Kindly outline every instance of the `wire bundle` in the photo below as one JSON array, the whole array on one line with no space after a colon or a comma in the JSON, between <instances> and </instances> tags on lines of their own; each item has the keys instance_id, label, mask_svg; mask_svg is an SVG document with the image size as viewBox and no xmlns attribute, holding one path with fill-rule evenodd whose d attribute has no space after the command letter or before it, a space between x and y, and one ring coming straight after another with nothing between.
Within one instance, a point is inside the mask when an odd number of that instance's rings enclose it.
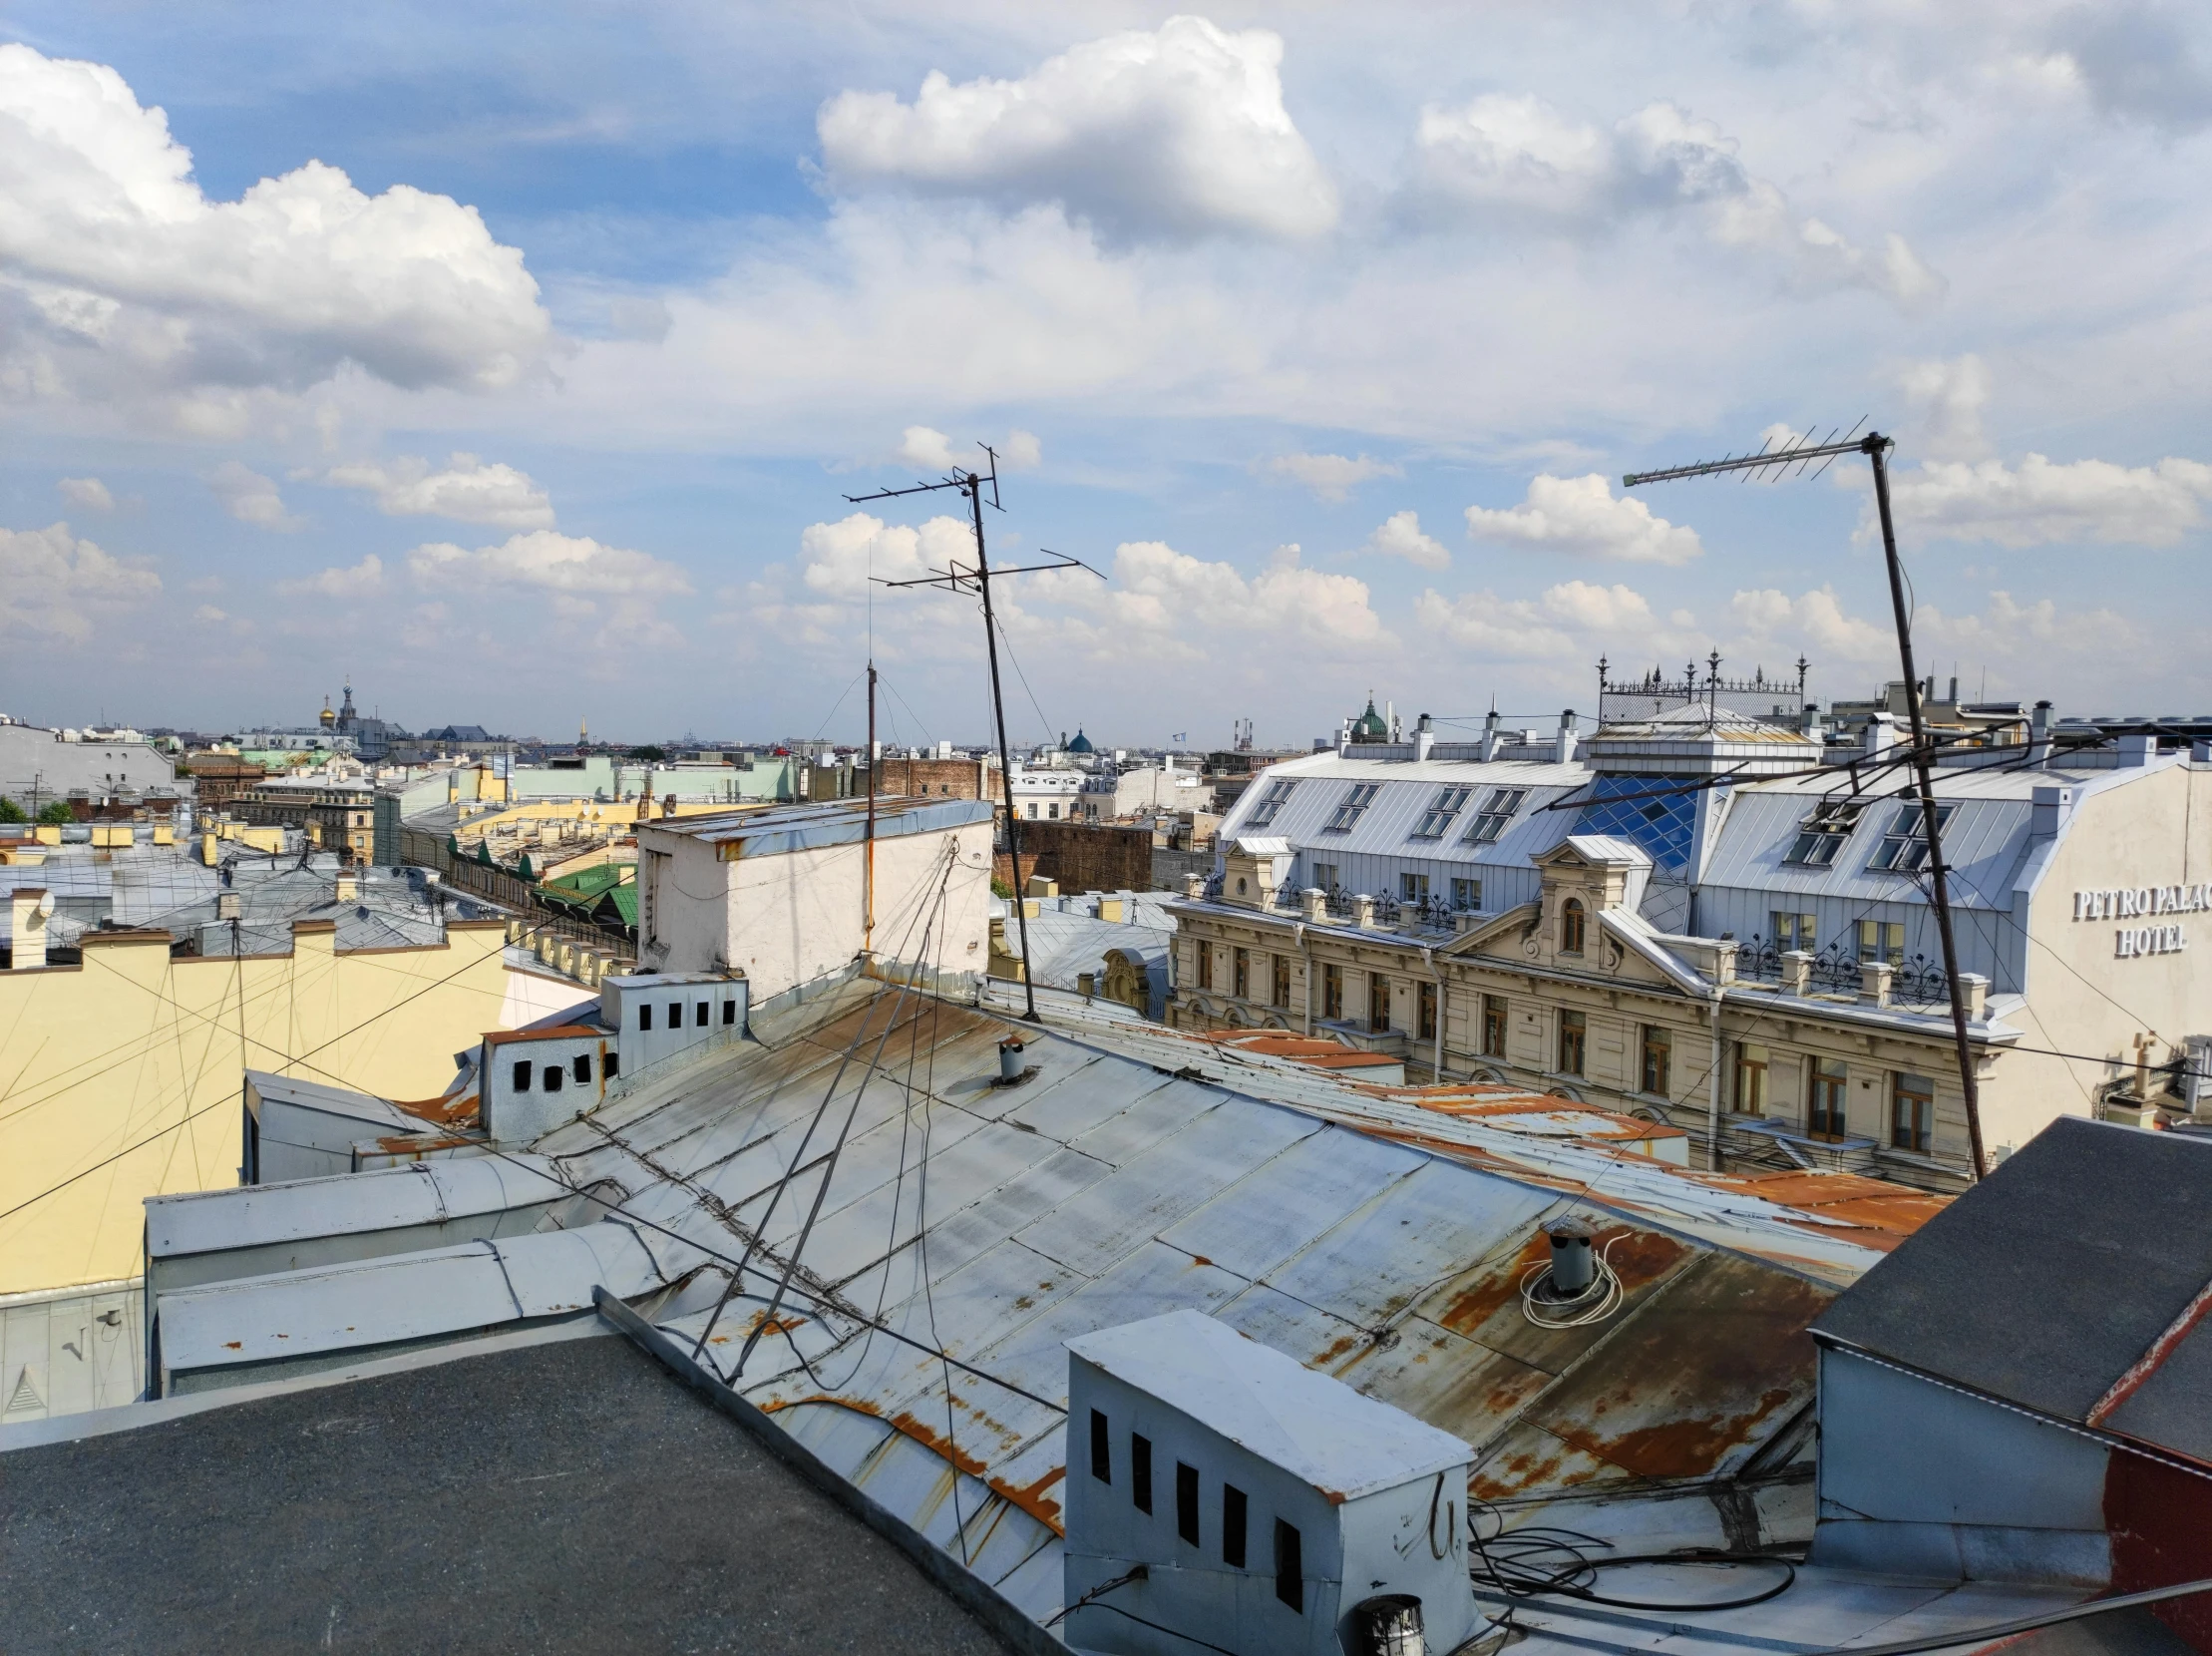
<instances>
[{"instance_id":1,"label":"wire bundle","mask_svg":"<svg viewBox=\"0 0 2212 1656\"><path fill-rule=\"evenodd\" d=\"M1702 1612L1747 1608L1774 1598L1794 1584L1796 1569L1792 1560L1774 1555L1699 1548L1669 1553L1594 1555L1613 1551L1611 1541L1563 1527L1534 1525L1508 1532L1495 1508L1470 1499L1470 1574L1477 1589L1504 1596L1509 1602L1505 1615L1490 1620L1495 1630L1513 1626L1513 1604L1540 1596L1559 1596L1616 1608L1672 1612ZM1761 1584L1756 1590L1719 1599L1682 1601L1638 1600L1599 1593L1595 1588L1601 1570L1640 1564L1720 1568L1759 1566L1780 1571L1778 1577ZM1492 1520L1487 1531L1476 1514L1478 1510Z\"/></svg>"},{"instance_id":2,"label":"wire bundle","mask_svg":"<svg viewBox=\"0 0 2212 1656\"><path fill-rule=\"evenodd\" d=\"M1588 1326L1604 1321L1620 1307L1625 1294L1624 1286L1607 1258L1611 1250L1622 1238L1618 1235L1592 1256L1593 1281L1579 1296L1565 1300L1544 1298L1543 1290L1551 1280L1552 1266L1547 1262L1530 1267L1521 1280L1520 1291L1524 1314L1530 1323L1539 1328L1558 1330Z\"/></svg>"}]
</instances>

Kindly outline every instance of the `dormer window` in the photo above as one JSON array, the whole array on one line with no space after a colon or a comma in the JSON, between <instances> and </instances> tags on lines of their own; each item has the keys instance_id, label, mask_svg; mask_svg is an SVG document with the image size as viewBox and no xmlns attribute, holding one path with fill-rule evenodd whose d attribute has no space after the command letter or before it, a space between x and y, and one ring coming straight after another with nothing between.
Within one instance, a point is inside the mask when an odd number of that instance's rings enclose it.
<instances>
[{"instance_id":1,"label":"dormer window","mask_svg":"<svg viewBox=\"0 0 2212 1656\"><path fill-rule=\"evenodd\" d=\"M1587 921L1586 909L1580 899L1568 898L1562 906L1560 918L1560 953L1581 955L1585 949Z\"/></svg>"},{"instance_id":2,"label":"dormer window","mask_svg":"<svg viewBox=\"0 0 2212 1656\"><path fill-rule=\"evenodd\" d=\"M1929 848L1924 831L1923 807L1917 802L1901 807L1868 864L1869 870L1905 873L1918 872L1927 866ZM1936 808L1938 841L1956 809L1956 805L1942 804Z\"/></svg>"},{"instance_id":3,"label":"dormer window","mask_svg":"<svg viewBox=\"0 0 2212 1656\"><path fill-rule=\"evenodd\" d=\"M1473 819L1462 843L1476 845L1488 845L1496 842L1527 795L1527 789L1500 788L1492 791Z\"/></svg>"},{"instance_id":4,"label":"dormer window","mask_svg":"<svg viewBox=\"0 0 2212 1656\"><path fill-rule=\"evenodd\" d=\"M1380 784L1375 782L1362 782L1354 784L1348 789L1324 826L1325 832L1346 832L1353 826L1379 791Z\"/></svg>"},{"instance_id":5,"label":"dormer window","mask_svg":"<svg viewBox=\"0 0 2212 1656\"><path fill-rule=\"evenodd\" d=\"M1295 788L1297 778L1279 778L1270 782L1266 791L1259 800L1244 826L1248 829L1257 829L1271 825Z\"/></svg>"},{"instance_id":6,"label":"dormer window","mask_svg":"<svg viewBox=\"0 0 2212 1656\"><path fill-rule=\"evenodd\" d=\"M1825 868L1830 866L1856 826L1865 809L1864 801L1823 801L1801 822L1798 833L1783 860L1785 865Z\"/></svg>"},{"instance_id":7,"label":"dormer window","mask_svg":"<svg viewBox=\"0 0 2212 1656\"><path fill-rule=\"evenodd\" d=\"M1472 795L1473 789L1467 786L1447 785L1439 790L1410 837L1420 839L1441 839L1448 830L1453 820Z\"/></svg>"}]
</instances>

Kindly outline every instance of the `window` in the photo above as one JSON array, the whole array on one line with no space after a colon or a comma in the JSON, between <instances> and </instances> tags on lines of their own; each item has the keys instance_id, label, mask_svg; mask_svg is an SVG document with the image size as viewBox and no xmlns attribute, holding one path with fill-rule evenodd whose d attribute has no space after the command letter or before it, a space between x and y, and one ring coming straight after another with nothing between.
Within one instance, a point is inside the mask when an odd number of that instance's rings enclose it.
<instances>
[{"instance_id":1,"label":"window","mask_svg":"<svg viewBox=\"0 0 2212 1656\"><path fill-rule=\"evenodd\" d=\"M1586 911L1580 899L1568 898L1561 908L1559 949L1561 953L1578 955L1584 953L1586 938Z\"/></svg>"},{"instance_id":2,"label":"window","mask_svg":"<svg viewBox=\"0 0 2212 1656\"><path fill-rule=\"evenodd\" d=\"M1528 789L1494 789L1472 820L1462 843L1484 845L1496 842L1526 796Z\"/></svg>"},{"instance_id":3,"label":"window","mask_svg":"<svg viewBox=\"0 0 2212 1656\"><path fill-rule=\"evenodd\" d=\"M1815 1057L1808 1060L1808 1130L1814 1137L1838 1141L1845 1136L1845 1110L1848 1083L1847 1066L1842 1060Z\"/></svg>"},{"instance_id":4,"label":"window","mask_svg":"<svg viewBox=\"0 0 2212 1656\"><path fill-rule=\"evenodd\" d=\"M695 1027L702 1028L709 1027L711 1021L710 1004L704 1001L696 1003L694 1023Z\"/></svg>"},{"instance_id":5,"label":"window","mask_svg":"<svg viewBox=\"0 0 2212 1656\"><path fill-rule=\"evenodd\" d=\"M580 1084L588 1084L591 1079L591 1057L587 1054L579 1054L572 1061L573 1079Z\"/></svg>"},{"instance_id":6,"label":"window","mask_svg":"<svg viewBox=\"0 0 2212 1656\"><path fill-rule=\"evenodd\" d=\"M611 1079L616 1077L619 1071L618 1051L609 1050L604 1055L601 1067L602 1079Z\"/></svg>"},{"instance_id":7,"label":"window","mask_svg":"<svg viewBox=\"0 0 2212 1656\"><path fill-rule=\"evenodd\" d=\"M1303 1613L1301 1535L1295 1527L1279 1518L1275 1525L1276 1597L1294 1611Z\"/></svg>"},{"instance_id":8,"label":"window","mask_svg":"<svg viewBox=\"0 0 2212 1656\"><path fill-rule=\"evenodd\" d=\"M1739 1041L1736 1050L1733 1085L1733 1107L1738 1114L1757 1116L1765 1114L1769 1051L1765 1045Z\"/></svg>"},{"instance_id":9,"label":"window","mask_svg":"<svg viewBox=\"0 0 2212 1656\"><path fill-rule=\"evenodd\" d=\"M1290 1004L1290 970L1289 958L1281 955L1273 957L1272 990L1271 1005L1288 1010Z\"/></svg>"},{"instance_id":10,"label":"window","mask_svg":"<svg viewBox=\"0 0 2212 1656\"><path fill-rule=\"evenodd\" d=\"M1481 882L1477 879L1454 878L1451 882L1451 907L1456 912L1470 912L1479 911L1481 904Z\"/></svg>"},{"instance_id":11,"label":"window","mask_svg":"<svg viewBox=\"0 0 2212 1656\"><path fill-rule=\"evenodd\" d=\"M1399 901L1404 904L1425 905L1428 899L1430 882L1427 874L1416 874L1409 871L1401 871L1399 877Z\"/></svg>"},{"instance_id":12,"label":"window","mask_svg":"<svg viewBox=\"0 0 2212 1656\"><path fill-rule=\"evenodd\" d=\"M1233 982L1233 994L1239 999L1249 999L1250 964L1248 951L1241 946L1232 950Z\"/></svg>"},{"instance_id":13,"label":"window","mask_svg":"<svg viewBox=\"0 0 2212 1656\"><path fill-rule=\"evenodd\" d=\"M722 1024L726 1027L734 1026L736 1022L737 1003L733 1000L726 1000L722 1006Z\"/></svg>"},{"instance_id":14,"label":"window","mask_svg":"<svg viewBox=\"0 0 2212 1656\"><path fill-rule=\"evenodd\" d=\"M639 1015L638 1028L641 1032L650 1032L653 1028L653 1010L650 1004L640 1003L638 1010Z\"/></svg>"},{"instance_id":15,"label":"window","mask_svg":"<svg viewBox=\"0 0 2212 1656\"><path fill-rule=\"evenodd\" d=\"M1193 1546L1200 1544L1199 1489L1199 1475L1196 1468L1178 1460L1176 1467L1176 1498L1178 1535Z\"/></svg>"},{"instance_id":16,"label":"window","mask_svg":"<svg viewBox=\"0 0 2212 1656\"><path fill-rule=\"evenodd\" d=\"M1923 807L1916 802L1901 806L1868 864L1870 870L1910 873L1923 869L1929 861ZM1938 841L1955 811L1956 805L1942 804L1936 810Z\"/></svg>"},{"instance_id":17,"label":"window","mask_svg":"<svg viewBox=\"0 0 2212 1656\"><path fill-rule=\"evenodd\" d=\"M1111 1484L1110 1428L1108 1417L1102 1412L1094 1409L1090 1413L1090 1442L1091 1471L1094 1478L1102 1483Z\"/></svg>"},{"instance_id":18,"label":"window","mask_svg":"<svg viewBox=\"0 0 2212 1656\"><path fill-rule=\"evenodd\" d=\"M1902 923L1862 920L1857 923L1858 959L1862 964L1886 960L1892 967L1903 965L1904 927Z\"/></svg>"},{"instance_id":19,"label":"window","mask_svg":"<svg viewBox=\"0 0 2212 1656\"><path fill-rule=\"evenodd\" d=\"M1504 1057L1506 1053L1507 1034L1507 1003L1502 996L1485 995L1482 1000L1481 1051L1484 1056Z\"/></svg>"},{"instance_id":20,"label":"window","mask_svg":"<svg viewBox=\"0 0 2212 1656\"><path fill-rule=\"evenodd\" d=\"M1060 806L1056 801L1047 806L1047 819L1052 820L1058 820L1060 815Z\"/></svg>"},{"instance_id":21,"label":"window","mask_svg":"<svg viewBox=\"0 0 2212 1656\"><path fill-rule=\"evenodd\" d=\"M1380 974L1370 974L1368 980L1368 1028L1371 1033L1387 1033L1390 1029L1390 1006L1391 992L1389 980Z\"/></svg>"},{"instance_id":22,"label":"window","mask_svg":"<svg viewBox=\"0 0 2212 1656\"><path fill-rule=\"evenodd\" d=\"M1472 787L1449 785L1439 790L1410 837L1422 839L1441 839L1473 792Z\"/></svg>"},{"instance_id":23,"label":"window","mask_svg":"<svg viewBox=\"0 0 2212 1656\"><path fill-rule=\"evenodd\" d=\"M1341 968L1332 962L1323 965L1322 998L1323 1002L1322 1015L1324 1019L1341 1021L1343 1014L1343 996Z\"/></svg>"},{"instance_id":24,"label":"window","mask_svg":"<svg viewBox=\"0 0 2212 1656\"><path fill-rule=\"evenodd\" d=\"M1783 860L1785 864L1824 868L1830 866L1855 827L1865 808L1864 802L1842 801L1822 801L1800 824L1798 832Z\"/></svg>"},{"instance_id":25,"label":"window","mask_svg":"<svg viewBox=\"0 0 2212 1656\"><path fill-rule=\"evenodd\" d=\"M1151 1441L1141 1435L1131 1434L1131 1471L1133 1503L1137 1509L1148 1513L1152 1511Z\"/></svg>"},{"instance_id":26,"label":"window","mask_svg":"<svg viewBox=\"0 0 2212 1656\"><path fill-rule=\"evenodd\" d=\"M1671 1030L1663 1027L1646 1026L1642 1029L1640 1089L1647 1094L1664 1097L1670 1094Z\"/></svg>"},{"instance_id":27,"label":"window","mask_svg":"<svg viewBox=\"0 0 2212 1656\"><path fill-rule=\"evenodd\" d=\"M683 1025L683 1004L679 1001L667 1003L667 1020L666 1027L670 1030L680 1029Z\"/></svg>"},{"instance_id":28,"label":"window","mask_svg":"<svg viewBox=\"0 0 2212 1656\"><path fill-rule=\"evenodd\" d=\"M1222 1555L1225 1563L1236 1568L1245 1568L1247 1558L1248 1499L1244 1490L1225 1483L1223 1487L1222 1518Z\"/></svg>"},{"instance_id":29,"label":"window","mask_svg":"<svg viewBox=\"0 0 2212 1656\"><path fill-rule=\"evenodd\" d=\"M1296 778L1278 778L1269 783L1266 791L1259 800L1243 826L1249 830L1270 826L1290 796L1296 785Z\"/></svg>"},{"instance_id":30,"label":"window","mask_svg":"<svg viewBox=\"0 0 2212 1656\"><path fill-rule=\"evenodd\" d=\"M1435 1037L1437 1026L1437 985L1432 982L1421 982L1417 990L1417 1037L1424 1040L1431 1040Z\"/></svg>"},{"instance_id":31,"label":"window","mask_svg":"<svg viewBox=\"0 0 2212 1656\"><path fill-rule=\"evenodd\" d=\"M555 1092L561 1089L564 1076L564 1068L559 1062L545 1064L542 1085L546 1092Z\"/></svg>"},{"instance_id":32,"label":"window","mask_svg":"<svg viewBox=\"0 0 2212 1656\"><path fill-rule=\"evenodd\" d=\"M1770 935L1777 952L1796 950L1817 952L1817 931L1815 915L1772 911L1770 915Z\"/></svg>"},{"instance_id":33,"label":"window","mask_svg":"<svg viewBox=\"0 0 2212 1656\"><path fill-rule=\"evenodd\" d=\"M1927 1154L1932 1146L1933 1104L1933 1082L1926 1077L1900 1072L1893 1076L1891 1119L1891 1143L1894 1148Z\"/></svg>"},{"instance_id":34,"label":"window","mask_svg":"<svg viewBox=\"0 0 2212 1656\"><path fill-rule=\"evenodd\" d=\"M1323 832L1346 832L1353 826L1379 791L1379 783L1363 782L1351 784L1323 827Z\"/></svg>"},{"instance_id":35,"label":"window","mask_svg":"<svg viewBox=\"0 0 2212 1656\"><path fill-rule=\"evenodd\" d=\"M530 1090L533 1071L533 1064L528 1059L516 1061L513 1066L512 1075L513 1090L520 1092Z\"/></svg>"},{"instance_id":36,"label":"window","mask_svg":"<svg viewBox=\"0 0 2212 1656\"><path fill-rule=\"evenodd\" d=\"M1317 863L1312 864L1312 882L1315 887L1325 892L1333 892L1337 886L1338 866L1332 863Z\"/></svg>"},{"instance_id":37,"label":"window","mask_svg":"<svg viewBox=\"0 0 2212 1656\"><path fill-rule=\"evenodd\" d=\"M1210 991L1213 986L1213 952L1211 944L1201 941L1196 944L1196 968L1197 988Z\"/></svg>"},{"instance_id":38,"label":"window","mask_svg":"<svg viewBox=\"0 0 2212 1656\"><path fill-rule=\"evenodd\" d=\"M1585 1072L1587 1045L1587 1026L1585 1014L1573 1011L1563 1011L1559 1013L1558 1070L1565 1074L1581 1075Z\"/></svg>"}]
</instances>

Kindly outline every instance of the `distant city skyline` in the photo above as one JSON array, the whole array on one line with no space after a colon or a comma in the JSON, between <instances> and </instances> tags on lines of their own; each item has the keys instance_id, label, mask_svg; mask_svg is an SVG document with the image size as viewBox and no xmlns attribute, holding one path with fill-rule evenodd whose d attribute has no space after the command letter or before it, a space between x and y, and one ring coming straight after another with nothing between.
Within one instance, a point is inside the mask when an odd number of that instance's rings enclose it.
<instances>
[{"instance_id":1,"label":"distant city skyline","mask_svg":"<svg viewBox=\"0 0 2212 1656\"><path fill-rule=\"evenodd\" d=\"M1698 483L1625 492L1620 474L1860 419L1891 433L1922 670L2069 713L2212 705L2212 668L2168 610L2204 557L2212 465L2201 357L2209 275L2197 203L2212 112L2212 20L2180 9L1966 5L1898 15L1719 7L1670 16L1588 9L1014 7L663 10L394 4L340 17L212 2L187 14L28 0L0 33L0 711L39 722L240 727L339 686L408 726L457 718L563 741L573 729L862 733L850 682L873 650L902 742L987 729L978 621L962 600L877 586L965 555L966 527L935 498L851 505L845 498L1000 453L1007 512L986 515L993 555L1070 552L1110 576L1026 576L1002 591L1011 734L1024 744L1082 726L1108 745L1162 745L1253 717L1262 746L1304 745L1379 689L1404 712L1585 707L1597 659L1781 666L1806 654L1817 700L1871 696L1898 668L1862 467L1786 484Z\"/></svg>"}]
</instances>

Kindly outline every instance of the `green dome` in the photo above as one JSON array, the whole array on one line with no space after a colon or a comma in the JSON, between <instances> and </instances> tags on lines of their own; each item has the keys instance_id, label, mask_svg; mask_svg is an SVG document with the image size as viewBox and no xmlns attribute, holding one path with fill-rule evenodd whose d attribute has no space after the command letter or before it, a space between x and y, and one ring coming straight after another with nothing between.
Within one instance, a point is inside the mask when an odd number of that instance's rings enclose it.
<instances>
[{"instance_id":1,"label":"green dome","mask_svg":"<svg viewBox=\"0 0 2212 1656\"><path fill-rule=\"evenodd\" d=\"M1370 693L1364 712L1351 726L1350 739L1355 742L1381 742L1390 739L1386 723L1378 713Z\"/></svg>"},{"instance_id":2,"label":"green dome","mask_svg":"<svg viewBox=\"0 0 2212 1656\"><path fill-rule=\"evenodd\" d=\"M1071 754L1089 754L1095 751L1094 746L1083 733L1080 726L1072 741L1067 742L1066 751Z\"/></svg>"}]
</instances>

